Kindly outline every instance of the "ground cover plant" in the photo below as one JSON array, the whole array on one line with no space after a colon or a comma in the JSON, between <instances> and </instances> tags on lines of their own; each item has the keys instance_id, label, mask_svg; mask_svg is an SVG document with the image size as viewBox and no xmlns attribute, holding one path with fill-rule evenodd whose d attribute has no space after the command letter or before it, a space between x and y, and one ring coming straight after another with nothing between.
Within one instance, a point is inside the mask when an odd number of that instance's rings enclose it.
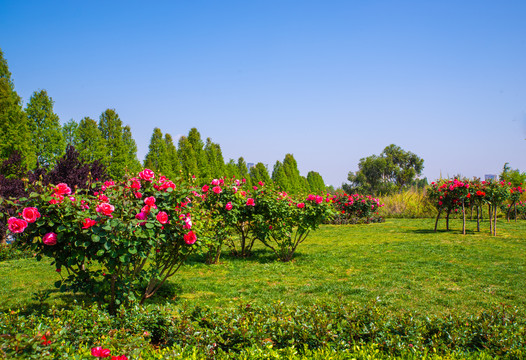
<instances>
[{"instance_id":1,"label":"ground cover plant","mask_svg":"<svg viewBox=\"0 0 526 360\"><path fill-rule=\"evenodd\" d=\"M80 358L89 358L90 347L107 346L116 355L123 353L134 359L137 353L151 351L151 358L164 358L151 349L152 337L143 337L144 330L153 335L155 329L166 329L167 333L159 335L157 346L166 346L163 351L170 354L196 352L196 358L206 358L212 348L217 358L239 355L244 351L253 352L249 357L256 358L257 351L272 352L259 336L246 335L254 332L271 339L274 351L288 352L274 331L284 327L288 317L270 317L279 326L273 331L270 323L255 322L256 328L250 328L244 308L254 308L258 319L269 318L268 312L287 307L287 314L299 313L306 322L298 324L307 338L320 336L319 323L308 322L315 318L326 319L326 325L333 327L332 335L310 349L322 353L331 349L339 349L353 355L353 347L339 348L341 320L333 316L339 306L374 309L376 332L361 337L365 354L396 355L408 358L412 353L421 356L426 349L436 349L436 355L463 358L506 356L518 359L525 344L515 339L524 339L524 311L526 304L523 284L525 244L522 235L526 229L524 222L499 223L499 236L493 237L486 233L472 233L468 236L461 236L462 223L461 219L451 219L450 231L431 231L433 220L388 219L386 223L348 226L323 226L308 238L290 263L276 262L273 253L261 244L256 244L251 261L224 253L220 264L206 265L200 255L191 256L176 278L160 289L160 297L149 302L150 307L160 306L163 310L144 311L150 315L167 312L172 315L155 317L153 324L126 333L118 321L126 321L119 316L97 334L85 335L93 341L69 349ZM53 292L53 283L58 276L49 266L30 258L0 262L0 305L5 315L13 309L20 318L12 321L26 323L25 317L48 311L50 306L64 307L74 312L85 311L91 300L81 295ZM475 329L491 328L491 334L507 334L500 347L488 344L488 336L473 340ZM451 329L436 334L436 346L423 343L428 336L410 326L427 322L426 328ZM47 330L41 319L34 319L29 338L35 343ZM214 347L218 337L238 342L237 348ZM194 313L186 323L173 323L179 311ZM201 319L222 319L223 327L208 328ZM458 329L455 346L443 340L452 334L453 329ZM305 351L300 348L300 337L294 336L298 359ZM392 327L412 332L417 339L395 332ZM182 336L177 329L183 326L194 330ZM122 342L129 343L137 337L137 347L123 347ZM54 318L58 323L67 317L61 313ZM388 345L378 344L380 332ZM496 318L513 320L497 322L504 327L497 328ZM333 304L324 310L320 310L319 304ZM50 330L55 342L62 338ZM5 344L12 344L13 339L2 338ZM75 301L80 305L84 300L87 305L75 308ZM227 330L236 324L238 332ZM210 342L197 333L207 334ZM237 340L228 334L239 334ZM187 339L179 343L173 339Z\"/></svg>"}]
</instances>

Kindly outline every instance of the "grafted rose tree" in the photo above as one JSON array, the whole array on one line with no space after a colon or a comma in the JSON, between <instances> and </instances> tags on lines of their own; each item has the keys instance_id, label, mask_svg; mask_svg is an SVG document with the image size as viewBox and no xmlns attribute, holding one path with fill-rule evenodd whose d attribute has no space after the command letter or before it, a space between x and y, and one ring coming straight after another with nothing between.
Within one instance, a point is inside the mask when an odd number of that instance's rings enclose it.
<instances>
[{"instance_id":1,"label":"grafted rose tree","mask_svg":"<svg viewBox=\"0 0 526 360\"><path fill-rule=\"evenodd\" d=\"M37 253L38 261L44 256L53 257L56 269L63 277L63 281L56 284L63 290L70 289L94 295L98 301L109 303L110 312L114 314L119 304L134 301L142 303L156 292L169 277L175 274L189 254L196 248L199 231L199 220L195 214L193 197L190 187L181 182L175 183L164 177L156 177L151 170L145 169L138 176L119 183L111 181L91 185L94 192L80 191L73 193L67 184L50 185L30 194L29 199L20 199L22 218L13 218L11 231L20 233L20 241Z\"/></svg>"},{"instance_id":2,"label":"grafted rose tree","mask_svg":"<svg viewBox=\"0 0 526 360\"><path fill-rule=\"evenodd\" d=\"M221 234L217 235L222 239L226 238L225 229L232 231L240 238L235 240L230 237L229 245L235 255L244 257L249 256L256 239L256 235L254 231L254 216L261 190L258 191L257 187L248 189L244 180L233 179L226 181L223 179L213 179L210 185L204 185L201 190L203 197L205 207L214 214L217 224L221 227L217 229Z\"/></svg>"},{"instance_id":3,"label":"grafted rose tree","mask_svg":"<svg viewBox=\"0 0 526 360\"><path fill-rule=\"evenodd\" d=\"M321 224L329 220L334 214L331 196L323 197L319 195L308 195L306 199L299 200L289 197L286 193L274 191L270 189L260 194L256 210L254 223L258 237L264 244L274 252L280 261L287 262L292 260L295 252L300 244L303 243L311 231L317 230Z\"/></svg>"},{"instance_id":4,"label":"grafted rose tree","mask_svg":"<svg viewBox=\"0 0 526 360\"><path fill-rule=\"evenodd\" d=\"M379 208L383 206L378 199L369 195L353 194L349 195L345 193L333 196L332 202L337 214L334 221L339 224L345 224L354 223L363 220L368 223L373 220L373 216L377 214Z\"/></svg>"},{"instance_id":5,"label":"grafted rose tree","mask_svg":"<svg viewBox=\"0 0 526 360\"><path fill-rule=\"evenodd\" d=\"M469 190L470 186L469 182L461 181L457 178L452 180L442 180L438 182L432 182L428 192L428 195L435 205L438 211L435 223L434 231L437 231L438 222L442 211L446 211L446 230L449 231L449 221L451 213L461 210L463 215L463 234L465 234L465 212L466 202L471 196Z\"/></svg>"},{"instance_id":6,"label":"grafted rose tree","mask_svg":"<svg viewBox=\"0 0 526 360\"><path fill-rule=\"evenodd\" d=\"M517 220L517 204L520 204L522 194L526 191L522 188L522 184L519 185L521 186L514 187L509 189L510 193L509 197L510 203L507 207L506 210L506 218L509 223L511 211L514 210L514 218L516 222Z\"/></svg>"},{"instance_id":7,"label":"grafted rose tree","mask_svg":"<svg viewBox=\"0 0 526 360\"><path fill-rule=\"evenodd\" d=\"M497 214L498 209L504 201L505 202L509 197L510 195L510 184L503 181L486 181L481 183L484 185L484 190L486 194L484 199L488 206L489 215L490 223L490 233L494 236L496 236Z\"/></svg>"}]
</instances>

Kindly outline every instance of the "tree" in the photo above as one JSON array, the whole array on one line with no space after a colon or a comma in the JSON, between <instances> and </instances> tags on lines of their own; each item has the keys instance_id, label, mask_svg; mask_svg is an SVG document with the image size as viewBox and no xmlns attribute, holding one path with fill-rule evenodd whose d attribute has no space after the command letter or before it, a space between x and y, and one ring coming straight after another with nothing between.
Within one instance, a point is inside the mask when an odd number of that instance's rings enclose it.
<instances>
[{"instance_id":1,"label":"tree","mask_svg":"<svg viewBox=\"0 0 526 360\"><path fill-rule=\"evenodd\" d=\"M307 180L310 192L315 193L324 193L326 190L325 184L322 177L319 173L314 171L310 171L307 176Z\"/></svg>"},{"instance_id":2,"label":"tree","mask_svg":"<svg viewBox=\"0 0 526 360\"><path fill-rule=\"evenodd\" d=\"M122 135L124 146L126 150L126 155L125 168L132 174L136 174L141 171L142 167L140 162L137 157L137 146L135 141L132 136L131 129L129 125L124 126Z\"/></svg>"},{"instance_id":3,"label":"tree","mask_svg":"<svg viewBox=\"0 0 526 360\"><path fill-rule=\"evenodd\" d=\"M108 109L101 114L98 127L101 132L102 136L106 143L106 152L103 162L107 167L107 172L112 179L123 179L125 172L125 168L127 164L127 151L123 138L123 131L122 122L119 116L114 109Z\"/></svg>"},{"instance_id":4,"label":"tree","mask_svg":"<svg viewBox=\"0 0 526 360\"><path fill-rule=\"evenodd\" d=\"M199 173L199 171L196 156L193 148L191 144L186 136L182 136L179 140L178 147L178 156L181 162L181 166L183 174L187 177L194 176Z\"/></svg>"},{"instance_id":5,"label":"tree","mask_svg":"<svg viewBox=\"0 0 526 360\"><path fill-rule=\"evenodd\" d=\"M151 169L162 174L166 176L170 176L172 174L172 170L166 145L166 142L160 129L156 127L154 130L150 140L149 149L144 161L144 167Z\"/></svg>"},{"instance_id":6,"label":"tree","mask_svg":"<svg viewBox=\"0 0 526 360\"><path fill-rule=\"evenodd\" d=\"M512 169L509 165L509 163L505 163L503 167L503 169L499 177L501 182L502 181L503 181L507 183L510 182L513 188L514 187L521 186L526 183L526 172L521 173L518 169Z\"/></svg>"},{"instance_id":7,"label":"tree","mask_svg":"<svg viewBox=\"0 0 526 360\"><path fill-rule=\"evenodd\" d=\"M225 164L225 174L227 178L235 178L241 180L241 177L239 173L239 169L238 169L237 165L233 159L230 159L228 163Z\"/></svg>"},{"instance_id":8,"label":"tree","mask_svg":"<svg viewBox=\"0 0 526 360\"><path fill-rule=\"evenodd\" d=\"M102 135L102 133L99 128L96 121L88 117L84 117L79 123L77 129L77 142L76 149L82 161L90 163L94 162L96 160L106 163L106 142Z\"/></svg>"},{"instance_id":9,"label":"tree","mask_svg":"<svg viewBox=\"0 0 526 360\"><path fill-rule=\"evenodd\" d=\"M70 119L69 121L65 123L62 127L62 133L66 147L69 145L76 147L78 143L78 124L74 119Z\"/></svg>"},{"instance_id":10,"label":"tree","mask_svg":"<svg viewBox=\"0 0 526 360\"><path fill-rule=\"evenodd\" d=\"M40 165L46 166L53 165L56 161L65 151L65 143L63 138L62 131L58 115L53 112L53 100L48 95L45 89L34 93L26 107L25 111L27 115L29 128L32 136L33 144L36 153L37 161Z\"/></svg>"},{"instance_id":11,"label":"tree","mask_svg":"<svg viewBox=\"0 0 526 360\"><path fill-rule=\"evenodd\" d=\"M414 183L417 176L421 175L424 161L412 152L407 152L395 145L391 144L385 148L379 156L375 155L360 159L358 172L349 172L348 177L349 184L343 184L344 190L348 193L356 192L373 194L377 195L390 193L396 190L400 191L405 187Z\"/></svg>"},{"instance_id":12,"label":"tree","mask_svg":"<svg viewBox=\"0 0 526 360\"><path fill-rule=\"evenodd\" d=\"M243 157L239 157L238 160L237 164L238 172L240 179L245 179L246 181L247 186L251 186L252 184L251 179L250 179L247 165Z\"/></svg>"},{"instance_id":13,"label":"tree","mask_svg":"<svg viewBox=\"0 0 526 360\"><path fill-rule=\"evenodd\" d=\"M252 184L256 184L260 182L260 181L265 183L266 184L270 184L271 180L272 181L268 172L267 168L263 163L259 162L257 164L250 169L250 175L252 183Z\"/></svg>"},{"instance_id":14,"label":"tree","mask_svg":"<svg viewBox=\"0 0 526 360\"><path fill-rule=\"evenodd\" d=\"M180 175L181 168L181 164L178 155L177 150L173 142L172 136L170 134L166 133L164 138L166 147L169 165L171 172L167 177L174 177Z\"/></svg>"},{"instance_id":15,"label":"tree","mask_svg":"<svg viewBox=\"0 0 526 360\"><path fill-rule=\"evenodd\" d=\"M200 134L196 128L192 128L189 132L188 136L188 140L191 145L194 152L197 166L198 170L195 174L201 178L206 179L210 177L210 171L208 163L206 154L204 150L204 144L201 138Z\"/></svg>"}]
</instances>

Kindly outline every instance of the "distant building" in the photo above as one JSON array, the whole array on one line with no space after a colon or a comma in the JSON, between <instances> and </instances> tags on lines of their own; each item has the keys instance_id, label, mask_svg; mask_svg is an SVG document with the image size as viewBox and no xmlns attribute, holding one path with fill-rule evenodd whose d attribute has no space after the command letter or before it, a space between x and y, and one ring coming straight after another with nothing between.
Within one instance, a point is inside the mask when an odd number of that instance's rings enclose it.
<instances>
[{"instance_id":1,"label":"distant building","mask_svg":"<svg viewBox=\"0 0 526 360\"><path fill-rule=\"evenodd\" d=\"M497 180L497 175L493 174L486 174L485 177L485 181L496 180Z\"/></svg>"}]
</instances>

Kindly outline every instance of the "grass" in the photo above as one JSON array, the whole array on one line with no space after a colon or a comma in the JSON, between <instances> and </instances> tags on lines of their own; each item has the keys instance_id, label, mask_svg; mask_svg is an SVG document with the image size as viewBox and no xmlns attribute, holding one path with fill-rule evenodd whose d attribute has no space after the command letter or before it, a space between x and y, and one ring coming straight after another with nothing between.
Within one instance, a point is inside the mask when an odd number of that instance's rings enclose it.
<instances>
[{"instance_id":1,"label":"grass","mask_svg":"<svg viewBox=\"0 0 526 360\"><path fill-rule=\"evenodd\" d=\"M249 259L240 259L224 254L218 265L204 265L200 256L194 256L151 301L180 303L184 301L218 308L235 307L244 303L265 304L280 301L285 303L307 305L319 302L336 301L364 303L373 301L393 312L412 310L425 314L476 313L490 307L505 305L526 309L526 289L524 285L526 265L526 222L510 223L498 222L498 237L491 237L485 221L481 227L483 231L478 233L469 230L476 227L475 222L468 222L468 234L462 236L460 220L451 220L452 231L433 232L434 219L388 219L385 223L347 226L324 226L310 235L306 242L300 246L294 260L289 263L276 262L271 252L262 247L256 247L254 256ZM37 262L34 258L0 262L0 310L29 306L38 306L38 301L32 298L34 293L52 292L46 303L62 306L87 299L66 293L62 294L55 291L53 283L60 278L48 261Z\"/></svg>"}]
</instances>

